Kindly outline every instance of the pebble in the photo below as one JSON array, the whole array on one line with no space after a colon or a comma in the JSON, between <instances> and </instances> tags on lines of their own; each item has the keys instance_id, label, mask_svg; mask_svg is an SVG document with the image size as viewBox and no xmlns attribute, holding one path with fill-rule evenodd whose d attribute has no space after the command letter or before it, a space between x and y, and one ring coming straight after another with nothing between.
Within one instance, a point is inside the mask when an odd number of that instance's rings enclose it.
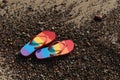
<instances>
[{"instance_id":1,"label":"pebble","mask_svg":"<svg viewBox=\"0 0 120 80\"><path fill-rule=\"evenodd\" d=\"M6 0L2 0L3 3L8 3L8 1Z\"/></svg>"},{"instance_id":2,"label":"pebble","mask_svg":"<svg viewBox=\"0 0 120 80\"><path fill-rule=\"evenodd\" d=\"M106 69L104 69L104 73L107 73L109 71Z\"/></svg>"},{"instance_id":3,"label":"pebble","mask_svg":"<svg viewBox=\"0 0 120 80\"><path fill-rule=\"evenodd\" d=\"M29 11L33 11L33 9L30 5L28 8Z\"/></svg>"},{"instance_id":4,"label":"pebble","mask_svg":"<svg viewBox=\"0 0 120 80\"><path fill-rule=\"evenodd\" d=\"M56 27L52 27L53 31L55 28Z\"/></svg>"},{"instance_id":5,"label":"pebble","mask_svg":"<svg viewBox=\"0 0 120 80\"><path fill-rule=\"evenodd\" d=\"M87 61L90 59L85 55L83 57L82 55L82 60Z\"/></svg>"},{"instance_id":6,"label":"pebble","mask_svg":"<svg viewBox=\"0 0 120 80\"><path fill-rule=\"evenodd\" d=\"M87 31L87 34L91 33L89 32L91 31Z\"/></svg>"},{"instance_id":7,"label":"pebble","mask_svg":"<svg viewBox=\"0 0 120 80\"><path fill-rule=\"evenodd\" d=\"M91 46L91 43L89 42L86 43L88 44L86 45Z\"/></svg>"},{"instance_id":8,"label":"pebble","mask_svg":"<svg viewBox=\"0 0 120 80\"><path fill-rule=\"evenodd\" d=\"M41 30L43 31L44 29L42 26Z\"/></svg>"},{"instance_id":9,"label":"pebble","mask_svg":"<svg viewBox=\"0 0 120 80\"><path fill-rule=\"evenodd\" d=\"M113 40L112 44L116 44L115 40L114 42Z\"/></svg>"},{"instance_id":10,"label":"pebble","mask_svg":"<svg viewBox=\"0 0 120 80\"><path fill-rule=\"evenodd\" d=\"M24 35L27 33L23 32L21 33Z\"/></svg>"},{"instance_id":11,"label":"pebble","mask_svg":"<svg viewBox=\"0 0 120 80\"><path fill-rule=\"evenodd\" d=\"M26 34L28 35L26 36L30 38L30 34Z\"/></svg>"},{"instance_id":12,"label":"pebble","mask_svg":"<svg viewBox=\"0 0 120 80\"><path fill-rule=\"evenodd\" d=\"M104 18L104 16L102 15L96 15L94 18L95 21L99 21L99 22L103 20Z\"/></svg>"},{"instance_id":13,"label":"pebble","mask_svg":"<svg viewBox=\"0 0 120 80\"><path fill-rule=\"evenodd\" d=\"M82 48L82 52L85 52L87 50L83 49Z\"/></svg>"},{"instance_id":14,"label":"pebble","mask_svg":"<svg viewBox=\"0 0 120 80\"><path fill-rule=\"evenodd\" d=\"M40 21L39 20L38 25L44 24L46 22L42 22Z\"/></svg>"}]
</instances>

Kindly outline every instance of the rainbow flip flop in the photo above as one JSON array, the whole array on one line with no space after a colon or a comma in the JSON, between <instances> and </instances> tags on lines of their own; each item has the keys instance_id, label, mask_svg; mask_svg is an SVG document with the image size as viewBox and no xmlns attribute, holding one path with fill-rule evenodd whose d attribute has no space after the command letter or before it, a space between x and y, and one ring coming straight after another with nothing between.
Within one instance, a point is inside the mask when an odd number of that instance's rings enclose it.
<instances>
[{"instance_id":1,"label":"rainbow flip flop","mask_svg":"<svg viewBox=\"0 0 120 80\"><path fill-rule=\"evenodd\" d=\"M54 40L56 36L54 32L50 31L44 31L42 32L37 35L30 41L25 45L24 45L20 51L23 56L28 56L32 54L33 52L42 47L50 43Z\"/></svg>"},{"instance_id":2,"label":"rainbow flip flop","mask_svg":"<svg viewBox=\"0 0 120 80\"><path fill-rule=\"evenodd\" d=\"M43 59L52 57L64 55L69 53L73 50L74 46L74 44L72 40L65 40L61 42L57 42L57 43L53 45L53 44L48 47L43 48L36 51L35 54L38 59Z\"/></svg>"}]
</instances>

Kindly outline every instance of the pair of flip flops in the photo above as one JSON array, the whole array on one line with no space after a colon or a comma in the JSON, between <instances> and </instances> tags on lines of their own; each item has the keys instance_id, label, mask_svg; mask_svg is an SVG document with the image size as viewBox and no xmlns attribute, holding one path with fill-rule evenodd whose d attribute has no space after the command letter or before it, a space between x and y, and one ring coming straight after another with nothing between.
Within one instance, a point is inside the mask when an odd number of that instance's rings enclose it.
<instances>
[{"instance_id":1,"label":"pair of flip flops","mask_svg":"<svg viewBox=\"0 0 120 80\"><path fill-rule=\"evenodd\" d=\"M55 40L56 36L56 34L54 32L50 31L44 31L42 32L37 35L25 45L24 45L20 51L23 56L28 56L35 52L36 57L39 59L43 59L52 57L64 55L69 53L73 50L74 46L74 44L72 40L67 40L52 42ZM48 47L45 47L46 46Z\"/></svg>"}]
</instances>

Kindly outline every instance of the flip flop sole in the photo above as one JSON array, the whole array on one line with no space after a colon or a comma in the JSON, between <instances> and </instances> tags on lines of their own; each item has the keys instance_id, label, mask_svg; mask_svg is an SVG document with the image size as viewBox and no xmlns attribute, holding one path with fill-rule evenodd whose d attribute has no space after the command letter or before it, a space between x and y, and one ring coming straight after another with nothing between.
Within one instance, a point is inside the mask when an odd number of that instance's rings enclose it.
<instances>
[{"instance_id":1,"label":"flip flop sole","mask_svg":"<svg viewBox=\"0 0 120 80\"><path fill-rule=\"evenodd\" d=\"M60 48L60 46L57 46L57 47L56 46L51 48L49 51L48 47L37 50L35 54L38 59L45 59L45 58L50 58L51 57L51 55L55 55L56 56L66 55L66 54L69 54L73 49L74 48L74 44L72 40L65 40L61 42L64 43L68 46L64 48L64 50L61 53L57 55L55 52L56 50L55 49L59 49ZM57 47L59 47L57 48ZM58 43L59 44L59 43ZM56 45L57 45L57 44ZM52 57L53 57L53 56Z\"/></svg>"},{"instance_id":2,"label":"flip flop sole","mask_svg":"<svg viewBox=\"0 0 120 80\"><path fill-rule=\"evenodd\" d=\"M54 32L50 31L44 31L40 33L33 39L32 44L32 46L29 41L26 45L24 45L20 51L23 56L29 56L30 55L36 50L35 47L38 46L43 47L41 43L41 46L40 45L39 43L42 42L44 42L44 38L43 40L41 36L46 36L47 38L47 40L45 44L43 45L46 45L53 41L54 40L56 36Z\"/></svg>"}]
</instances>

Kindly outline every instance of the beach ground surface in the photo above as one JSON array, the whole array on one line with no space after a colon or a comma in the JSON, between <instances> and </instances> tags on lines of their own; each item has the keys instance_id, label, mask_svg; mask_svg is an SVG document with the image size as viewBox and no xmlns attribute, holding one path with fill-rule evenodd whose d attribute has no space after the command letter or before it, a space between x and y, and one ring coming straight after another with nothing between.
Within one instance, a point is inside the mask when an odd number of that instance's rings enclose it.
<instances>
[{"instance_id":1,"label":"beach ground surface","mask_svg":"<svg viewBox=\"0 0 120 80\"><path fill-rule=\"evenodd\" d=\"M31 1L23 0L25 1L19 0L14 0L4 1L0 0L0 56L0 80L120 80L120 1L112 0L70 0L45 0L41 1L37 0L29 0ZM57 40L61 40L70 39L74 41L75 47L71 54L54 58L42 60L37 60L34 54L28 57L24 57L20 55L20 49L33 37L43 30L49 30L54 31L57 35ZM106 16L102 21L98 22L94 20L94 16L98 14Z\"/></svg>"}]
</instances>

